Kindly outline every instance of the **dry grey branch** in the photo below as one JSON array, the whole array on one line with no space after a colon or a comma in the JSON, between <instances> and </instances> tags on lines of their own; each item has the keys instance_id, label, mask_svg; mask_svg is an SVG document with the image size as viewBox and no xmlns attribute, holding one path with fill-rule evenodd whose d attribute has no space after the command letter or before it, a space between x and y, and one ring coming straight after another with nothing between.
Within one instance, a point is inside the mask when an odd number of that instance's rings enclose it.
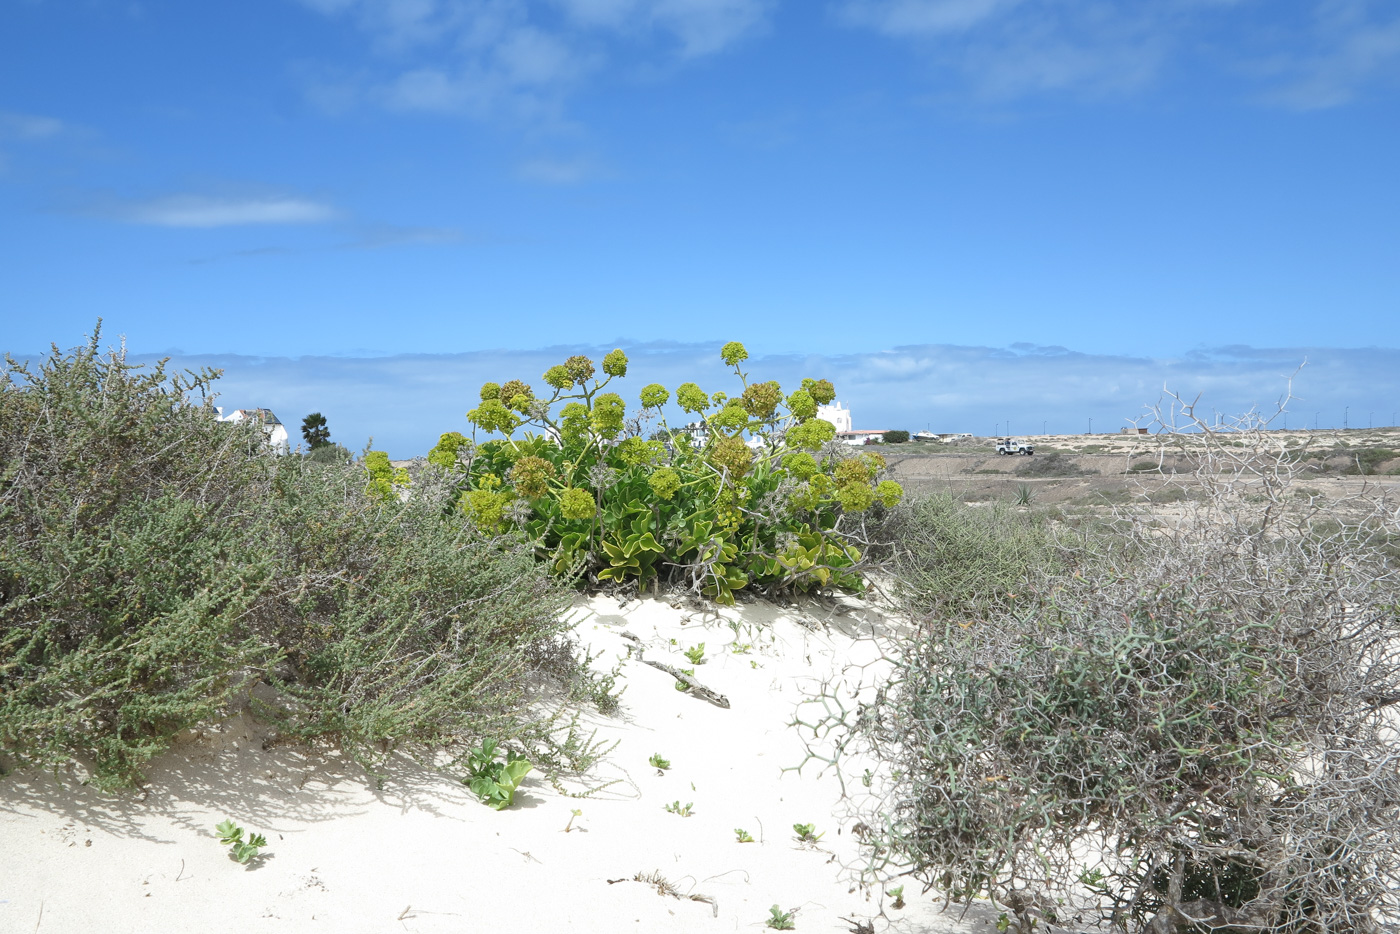
<instances>
[{"instance_id":1,"label":"dry grey branch","mask_svg":"<svg viewBox=\"0 0 1400 934\"><path fill-rule=\"evenodd\" d=\"M1270 421L1255 414L1208 425L1190 403L1170 394L1156 410L1164 440L1192 470L1179 479L1199 494L1170 512L1123 508L1111 539L1086 537L1063 571L1028 572L1020 600L985 604L981 612L923 616L916 638L888 648L897 670L871 701L852 709L833 696L810 722L817 758L872 756L883 763L862 819L870 869L903 872L957 899L988 895L1009 909L1018 928L1076 926L1096 916L1118 930L1367 931L1394 928L1400 917L1400 580L1376 546L1398 532L1396 505L1367 492L1327 502L1289 496L1299 458L1266 430Z\"/></svg>"}]
</instances>

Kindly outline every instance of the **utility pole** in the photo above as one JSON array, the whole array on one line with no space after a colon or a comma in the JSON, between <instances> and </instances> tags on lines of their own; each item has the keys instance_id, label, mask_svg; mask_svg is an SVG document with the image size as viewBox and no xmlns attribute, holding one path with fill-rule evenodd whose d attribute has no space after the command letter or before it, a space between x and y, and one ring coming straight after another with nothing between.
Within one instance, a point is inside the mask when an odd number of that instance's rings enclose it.
<instances>
[{"instance_id":1,"label":"utility pole","mask_svg":"<svg viewBox=\"0 0 1400 934\"><path fill-rule=\"evenodd\" d=\"M1344 407L1344 430L1349 429L1349 406Z\"/></svg>"},{"instance_id":2,"label":"utility pole","mask_svg":"<svg viewBox=\"0 0 1400 934\"><path fill-rule=\"evenodd\" d=\"M1092 417L1089 417L1088 422L1088 433L1092 435Z\"/></svg>"}]
</instances>

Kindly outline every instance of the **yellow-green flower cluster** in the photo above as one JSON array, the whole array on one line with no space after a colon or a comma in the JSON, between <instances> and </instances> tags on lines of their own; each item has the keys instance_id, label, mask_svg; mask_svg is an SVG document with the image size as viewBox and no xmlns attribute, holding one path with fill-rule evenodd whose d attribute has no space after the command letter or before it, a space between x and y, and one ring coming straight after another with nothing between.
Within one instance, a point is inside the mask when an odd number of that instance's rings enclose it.
<instances>
[{"instance_id":1,"label":"yellow-green flower cluster","mask_svg":"<svg viewBox=\"0 0 1400 934\"><path fill-rule=\"evenodd\" d=\"M804 377L801 388L810 394L819 405L827 405L835 399L835 386L827 379L816 380Z\"/></svg>"},{"instance_id":2,"label":"yellow-green flower cluster","mask_svg":"<svg viewBox=\"0 0 1400 934\"><path fill-rule=\"evenodd\" d=\"M653 462L663 456L665 452L665 447L660 441L646 440L639 437L629 437L621 442L617 448L619 458L628 466L639 466Z\"/></svg>"},{"instance_id":3,"label":"yellow-green flower cluster","mask_svg":"<svg viewBox=\"0 0 1400 934\"><path fill-rule=\"evenodd\" d=\"M445 470L455 467L458 462L458 451L464 447L470 447L471 443L466 437L459 432L452 431L441 435L438 444L428 453L427 460L431 463Z\"/></svg>"},{"instance_id":4,"label":"yellow-green flower cluster","mask_svg":"<svg viewBox=\"0 0 1400 934\"><path fill-rule=\"evenodd\" d=\"M648 486L656 496L665 501L670 501L682 486L682 479L677 471L669 467L661 467L654 471L648 478Z\"/></svg>"},{"instance_id":5,"label":"yellow-green flower cluster","mask_svg":"<svg viewBox=\"0 0 1400 934\"><path fill-rule=\"evenodd\" d=\"M365 456L363 465L369 477L367 492L372 496L383 499L388 499L396 494L398 488L405 486L410 482L408 471L404 468L393 468L386 451L370 451Z\"/></svg>"},{"instance_id":6,"label":"yellow-green flower cluster","mask_svg":"<svg viewBox=\"0 0 1400 934\"><path fill-rule=\"evenodd\" d=\"M743 476L752 465L753 453L740 437L720 436L713 441L709 449L708 456L712 465L728 474L731 479Z\"/></svg>"},{"instance_id":7,"label":"yellow-green flower cluster","mask_svg":"<svg viewBox=\"0 0 1400 934\"><path fill-rule=\"evenodd\" d=\"M731 341L722 346L721 352L721 356L725 363L731 366L735 366L748 358L748 352L742 343L735 341Z\"/></svg>"},{"instance_id":8,"label":"yellow-green flower cluster","mask_svg":"<svg viewBox=\"0 0 1400 934\"><path fill-rule=\"evenodd\" d=\"M718 427L731 431L741 430L748 425L749 419L748 412L738 400L731 400L717 413L710 417L710 423Z\"/></svg>"},{"instance_id":9,"label":"yellow-green flower cluster","mask_svg":"<svg viewBox=\"0 0 1400 934\"><path fill-rule=\"evenodd\" d=\"M816 415L818 406L813 396L806 390L799 389L790 394L787 401L788 408L792 415L800 421L804 421Z\"/></svg>"},{"instance_id":10,"label":"yellow-green flower cluster","mask_svg":"<svg viewBox=\"0 0 1400 934\"><path fill-rule=\"evenodd\" d=\"M542 376L546 383L557 390L564 390L570 388L573 384L573 379L565 365L556 365L549 368Z\"/></svg>"},{"instance_id":11,"label":"yellow-green flower cluster","mask_svg":"<svg viewBox=\"0 0 1400 934\"><path fill-rule=\"evenodd\" d=\"M834 477L838 485L844 485L858 483L867 483L870 479L870 467L862 457L852 457L838 462L834 471Z\"/></svg>"},{"instance_id":12,"label":"yellow-green flower cluster","mask_svg":"<svg viewBox=\"0 0 1400 934\"><path fill-rule=\"evenodd\" d=\"M508 408L523 413L527 411L530 403L534 397L530 386L519 380L513 379L501 385L499 391L499 401Z\"/></svg>"},{"instance_id":13,"label":"yellow-green flower cluster","mask_svg":"<svg viewBox=\"0 0 1400 934\"><path fill-rule=\"evenodd\" d=\"M741 397L741 403L746 411L755 418L766 420L772 418L783 398L781 387L777 382L761 382L751 384L746 387Z\"/></svg>"},{"instance_id":14,"label":"yellow-green flower cluster","mask_svg":"<svg viewBox=\"0 0 1400 934\"><path fill-rule=\"evenodd\" d=\"M580 355L575 355L568 358L563 365L568 377L573 384L581 384L594 376L595 366L592 360L586 356Z\"/></svg>"},{"instance_id":15,"label":"yellow-green flower cluster","mask_svg":"<svg viewBox=\"0 0 1400 934\"><path fill-rule=\"evenodd\" d=\"M585 489L571 487L562 491L559 497L560 511L564 518L573 520L592 519L597 511L597 505L592 493Z\"/></svg>"},{"instance_id":16,"label":"yellow-green flower cluster","mask_svg":"<svg viewBox=\"0 0 1400 934\"><path fill-rule=\"evenodd\" d=\"M812 418L788 428L785 439L790 446L815 450L833 439L835 435L836 430L834 425L822 419Z\"/></svg>"},{"instance_id":17,"label":"yellow-green flower cluster","mask_svg":"<svg viewBox=\"0 0 1400 934\"><path fill-rule=\"evenodd\" d=\"M677 401L685 411L693 413L700 413L706 410L710 404L709 397L698 385L692 382L685 382L677 390Z\"/></svg>"},{"instance_id":18,"label":"yellow-green flower cluster","mask_svg":"<svg viewBox=\"0 0 1400 934\"><path fill-rule=\"evenodd\" d=\"M612 351L605 355L603 362L604 373L610 376L622 377L626 375L628 364L628 359L623 351L619 348Z\"/></svg>"},{"instance_id":19,"label":"yellow-green flower cluster","mask_svg":"<svg viewBox=\"0 0 1400 934\"><path fill-rule=\"evenodd\" d=\"M515 489L523 495L532 499L542 497L548 492L550 479L557 477L557 471L551 462L543 458L531 455L527 455L517 459L511 471L510 476Z\"/></svg>"},{"instance_id":20,"label":"yellow-green flower cluster","mask_svg":"<svg viewBox=\"0 0 1400 934\"><path fill-rule=\"evenodd\" d=\"M876 488L876 494L880 499L885 507L892 508L902 500L904 493L902 486L897 481L885 480L879 483Z\"/></svg>"},{"instance_id":21,"label":"yellow-green flower cluster","mask_svg":"<svg viewBox=\"0 0 1400 934\"><path fill-rule=\"evenodd\" d=\"M561 411L560 426L561 438L567 444L576 444L581 443L586 439L589 428L589 409L581 403L571 402L564 406Z\"/></svg>"},{"instance_id":22,"label":"yellow-green flower cluster","mask_svg":"<svg viewBox=\"0 0 1400 934\"><path fill-rule=\"evenodd\" d=\"M799 480L806 481L819 472L819 466L811 454L804 451L788 453L783 459L783 467Z\"/></svg>"},{"instance_id":23,"label":"yellow-green flower cluster","mask_svg":"<svg viewBox=\"0 0 1400 934\"><path fill-rule=\"evenodd\" d=\"M474 489L466 492L459 502L459 508L479 530L493 533L499 531L503 522L505 509L513 499L509 490Z\"/></svg>"},{"instance_id":24,"label":"yellow-green flower cluster","mask_svg":"<svg viewBox=\"0 0 1400 934\"><path fill-rule=\"evenodd\" d=\"M847 483L837 487L834 495L845 512L863 512L873 505L875 498L875 491L866 483Z\"/></svg>"},{"instance_id":25,"label":"yellow-green flower cluster","mask_svg":"<svg viewBox=\"0 0 1400 934\"><path fill-rule=\"evenodd\" d=\"M591 418L592 427L600 436L610 439L620 433L624 425L626 410L625 403L621 396L615 393L605 393L595 398Z\"/></svg>"},{"instance_id":26,"label":"yellow-green flower cluster","mask_svg":"<svg viewBox=\"0 0 1400 934\"><path fill-rule=\"evenodd\" d=\"M669 401L670 395L667 389L660 384L654 383L643 388L640 395L640 401L645 408L659 408Z\"/></svg>"}]
</instances>

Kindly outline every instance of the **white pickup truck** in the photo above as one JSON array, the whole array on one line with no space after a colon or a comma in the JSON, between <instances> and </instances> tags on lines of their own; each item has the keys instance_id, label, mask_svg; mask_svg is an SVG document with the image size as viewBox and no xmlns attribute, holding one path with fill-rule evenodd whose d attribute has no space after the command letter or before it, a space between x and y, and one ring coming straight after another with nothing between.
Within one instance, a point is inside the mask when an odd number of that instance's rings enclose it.
<instances>
[{"instance_id":1,"label":"white pickup truck","mask_svg":"<svg viewBox=\"0 0 1400 934\"><path fill-rule=\"evenodd\" d=\"M1018 454L1029 455L1034 455L1033 447L1030 443L1017 441L1012 438L998 438L996 442L996 450L998 454L1007 455L1014 455Z\"/></svg>"}]
</instances>

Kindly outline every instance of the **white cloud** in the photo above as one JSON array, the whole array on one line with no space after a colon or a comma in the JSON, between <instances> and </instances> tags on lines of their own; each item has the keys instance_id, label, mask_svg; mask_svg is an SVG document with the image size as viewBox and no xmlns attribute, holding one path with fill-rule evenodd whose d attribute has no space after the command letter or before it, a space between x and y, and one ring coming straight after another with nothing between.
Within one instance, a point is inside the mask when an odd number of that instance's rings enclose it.
<instances>
[{"instance_id":1,"label":"white cloud","mask_svg":"<svg viewBox=\"0 0 1400 934\"><path fill-rule=\"evenodd\" d=\"M1333 0L1320 6L1315 32L1303 50L1282 52L1262 66L1261 70L1272 73L1280 83L1267 97L1287 106L1308 110L1336 107L1350 102L1375 84L1400 82L1400 12L1391 12L1388 19L1365 0Z\"/></svg>"},{"instance_id":2,"label":"white cloud","mask_svg":"<svg viewBox=\"0 0 1400 934\"><path fill-rule=\"evenodd\" d=\"M321 223L334 219L338 213L328 205L296 197L223 198L194 195L173 195L164 197L121 205L111 212L117 218L131 223L169 227L192 228L210 228L253 225L279 225Z\"/></svg>"},{"instance_id":3,"label":"white cloud","mask_svg":"<svg viewBox=\"0 0 1400 934\"><path fill-rule=\"evenodd\" d=\"M1249 0L833 0L837 21L912 43L929 61L960 76L969 88L987 98L1011 98L1040 93L1110 94L1136 90L1159 81L1165 75L1209 70L1262 84L1253 94L1296 108L1320 108L1347 103L1368 88L1400 78L1400 12L1387 0L1306 0L1306 4L1275 5Z\"/></svg>"},{"instance_id":4,"label":"white cloud","mask_svg":"<svg viewBox=\"0 0 1400 934\"><path fill-rule=\"evenodd\" d=\"M62 121L52 117L6 112L0 112L0 138L9 138L28 141L54 138L70 128Z\"/></svg>"},{"instance_id":5,"label":"white cloud","mask_svg":"<svg viewBox=\"0 0 1400 934\"><path fill-rule=\"evenodd\" d=\"M888 35L900 37L929 35L964 31L1019 4L1022 0L852 0L839 9L841 16L851 24L869 27Z\"/></svg>"},{"instance_id":6,"label":"white cloud","mask_svg":"<svg viewBox=\"0 0 1400 934\"><path fill-rule=\"evenodd\" d=\"M1218 347L1170 359L1088 354L1057 348L926 345L849 355L755 355L745 367L753 378L779 380L785 387L796 386L802 377L831 378L859 427L992 433L995 423L1010 420L1015 433L1083 431L1092 417L1095 431L1116 431L1160 399L1165 384L1189 398L1203 392L1202 406L1230 413L1271 409L1285 389L1285 381L1305 358L1310 361L1296 379L1290 425L1340 426L1349 404L1354 426L1363 413L1374 412L1376 425L1389 420L1400 385L1400 349ZM529 350L363 357L256 358L227 355L175 358L175 367L211 365L226 371L218 386L224 406L269 406L288 424L313 410L327 414L335 439L357 450L369 435L395 458L425 454L442 432L467 429L462 415L484 381L516 377L537 385L541 372L574 352L598 357L618 345L632 358L628 377L617 389L633 403L640 387L654 381L672 388L692 379L708 390L730 389L734 378L718 359L719 343L618 343L600 346L576 345Z\"/></svg>"},{"instance_id":7,"label":"white cloud","mask_svg":"<svg viewBox=\"0 0 1400 934\"><path fill-rule=\"evenodd\" d=\"M535 116L554 113L565 95L608 62L611 45L624 41L647 48L661 40L656 55L690 58L713 54L762 29L776 0L299 0L303 5L324 15L351 18L379 51L378 78L369 79L369 92L356 95L318 81L307 93L318 105L343 107L346 101L367 96L393 108L465 113L479 117L494 114Z\"/></svg>"},{"instance_id":8,"label":"white cloud","mask_svg":"<svg viewBox=\"0 0 1400 934\"><path fill-rule=\"evenodd\" d=\"M516 175L526 181L549 185L573 185L599 177L603 172L591 161L583 159L560 159L540 158L526 161L517 166Z\"/></svg>"}]
</instances>

